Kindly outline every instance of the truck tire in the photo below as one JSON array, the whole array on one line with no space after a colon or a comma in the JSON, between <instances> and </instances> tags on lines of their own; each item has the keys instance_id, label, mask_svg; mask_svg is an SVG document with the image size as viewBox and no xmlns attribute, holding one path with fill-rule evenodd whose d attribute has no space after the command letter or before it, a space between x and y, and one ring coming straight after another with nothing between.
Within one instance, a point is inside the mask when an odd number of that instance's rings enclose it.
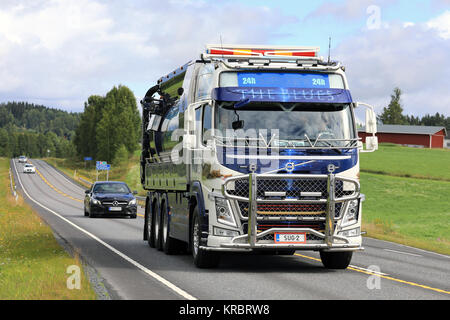
<instances>
[{"instance_id":1,"label":"truck tire","mask_svg":"<svg viewBox=\"0 0 450 320\"><path fill-rule=\"evenodd\" d=\"M320 251L320 254L321 260L326 269L346 269L349 265L352 257L353 251L333 252Z\"/></svg>"},{"instance_id":2,"label":"truck tire","mask_svg":"<svg viewBox=\"0 0 450 320\"><path fill-rule=\"evenodd\" d=\"M153 218L152 229L152 233L154 234L155 242L155 248L158 250L162 250L162 243L161 230L162 232L161 223L161 214L160 205L158 201L155 202L155 203L153 215L154 219Z\"/></svg>"},{"instance_id":3,"label":"truck tire","mask_svg":"<svg viewBox=\"0 0 450 320\"><path fill-rule=\"evenodd\" d=\"M171 238L169 234L169 208L167 204L167 201L164 201L162 206L161 206L162 228L162 234L161 232L162 238L162 249L165 253L169 255L174 254L177 250L177 243L176 239Z\"/></svg>"},{"instance_id":4,"label":"truck tire","mask_svg":"<svg viewBox=\"0 0 450 320\"><path fill-rule=\"evenodd\" d=\"M153 229L153 223L154 217L153 213L154 213L151 207L152 205L151 201L148 201L146 207L145 206L146 214L146 233L147 233L146 237L148 244L151 248L155 248L156 245L155 236Z\"/></svg>"},{"instance_id":5,"label":"truck tire","mask_svg":"<svg viewBox=\"0 0 450 320\"><path fill-rule=\"evenodd\" d=\"M220 256L218 253L204 250L200 248L201 241L201 237L200 218L197 207L195 207L193 213L190 235L190 240L191 250L195 266L199 268L213 268L217 266L220 260Z\"/></svg>"}]
</instances>

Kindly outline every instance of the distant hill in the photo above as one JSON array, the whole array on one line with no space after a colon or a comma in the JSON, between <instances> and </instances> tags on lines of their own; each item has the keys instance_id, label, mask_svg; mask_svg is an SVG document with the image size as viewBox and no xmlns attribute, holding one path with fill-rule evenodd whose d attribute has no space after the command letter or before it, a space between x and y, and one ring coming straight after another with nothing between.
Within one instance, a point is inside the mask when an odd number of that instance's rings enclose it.
<instances>
[{"instance_id":1,"label":"distant hill","mask_svg":"<svg viewBox=\"0 0 450 320\"><path fill-rule=\"evenodd\" d=\"M80 120L80 113L71 113L61 110L49 108L45 106L32 104L25 102L10 102L6 103L0 103L0 128L9 128L14 127L16 131L30 130L37 133L41 133L54 132L57 136L64 137L70 140L73 136Z\"/></svg>"},{"instance_id":2,"label":"distant hill","mask_svg":"<svg viewBox=\"0 0 450 320\"><path fill-rule=\"evenodd\" d=\"M81 115L80 113L74 113L25 102L9 102L5 103L0 103L0 156L11 157L16 157L23 154L32 157L38 157L51 156L63 158L73 156L76 151L72 142L75 135L75 131L79 124Z\"/></svg>"}]
</instances>

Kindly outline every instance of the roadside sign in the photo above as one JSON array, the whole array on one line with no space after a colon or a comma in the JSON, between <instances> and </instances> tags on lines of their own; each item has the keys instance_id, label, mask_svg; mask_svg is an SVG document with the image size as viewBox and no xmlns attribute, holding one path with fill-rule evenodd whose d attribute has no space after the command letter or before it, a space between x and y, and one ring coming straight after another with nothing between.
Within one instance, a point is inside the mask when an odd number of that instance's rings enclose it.
<instances>
[{"instance_id":1,"label":"roadside sign","mask_svg":"<svg viewBox=\"0 0 450 320\"><path fill-rule=\"evenodd\" d=\"M106 168L109 166L106 161L97 161L96 164L96 170L100 170L98 171L105 170L110 170Z\"/></svg>"},{"instance_id":2,"label":"roadside sign","mask_svg":"<svg viewBox=\"0 0 450 320\"><path fill-rule=\"evenodd\" d=\"M84 161L91 161L94 159L91 157L84 157Z\"/></svg>"}]
</instances>

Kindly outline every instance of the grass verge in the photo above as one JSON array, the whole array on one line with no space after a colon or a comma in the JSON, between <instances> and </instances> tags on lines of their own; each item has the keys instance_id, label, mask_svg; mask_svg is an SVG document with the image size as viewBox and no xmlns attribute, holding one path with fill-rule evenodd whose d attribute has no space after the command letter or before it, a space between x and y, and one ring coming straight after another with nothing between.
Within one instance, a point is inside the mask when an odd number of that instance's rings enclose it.
<instances>
[{"instance_id":1,"label":"grass verge","mask_svg":"<svg viewBox=\"0 0 450 320\"><path fill-rule=\"evenodd\" d=\"M360 166L362 172L375 173L403 177L407 177L438 180L445 181L450 181L450 150L446 149L427 149L404 147L392 144L380 144L379 148L376 152L370 153L361 153Z\"/></svg>"},{"instance_id":2,"label":"grass verge","mask_svg":"<svg viewBox=\"0 0 450 320\"><path fill-rule=\"evenodd\" d=\"M108 177L110 181L123 181L127 183L131 190L136 190L140 196L145 196L145 192L142 188L140 181L140 150L138 150L130 157L129 161L120 165L113 165ZM43 159L66 174L71 177L80 177L91 182L96 180L95 162L92 161L85 166L85 162L78 162L68 159L47 158ZM106 180L106 171L99 172L98 181ZM83 184L83 181L78 180ZM88 185L84 185L88 187Z\"/></svg>"},{"instance_id":3,"label":"grass verge","mask_svg":"<svg viewBox=\"0 0 450 320\"><path fill-rule=\"evenodd\" d=\"M448 196L450 192L450 182L398 177L367 173L361 173L361 185L362 191L366 196L366 200L363 205L363 230L367 232L367 236L403 244L445 254L450 255L450 209L448 205Z\"/></svg>"},{"instance_id":4,"label":"grass verge","mask_svg":"<svg viewBox=\"0 0 450 320\"><path fill-rule=\"evenodd\" d=\"M51 230L20 196L17 202L10 192L8 171L9 167L9 159L0 158L0 200L2 204L0 208L0 300L91 300L96 299L96 295L83 271L82 265L78 257L73 258L58 244ZM67 274L67 268L74 265L80 267L81 284L80 289L68 290L67 281L72 274Z\"/></svg>"}]
</instances>

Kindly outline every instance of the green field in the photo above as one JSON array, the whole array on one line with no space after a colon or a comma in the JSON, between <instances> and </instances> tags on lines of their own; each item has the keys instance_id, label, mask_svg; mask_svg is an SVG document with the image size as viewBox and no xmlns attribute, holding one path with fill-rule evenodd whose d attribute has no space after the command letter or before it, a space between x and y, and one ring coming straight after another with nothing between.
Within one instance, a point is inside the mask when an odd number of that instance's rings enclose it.
<instances>
[{"instance_id":1,"label":"green field","mask_svg":"<svg viewBox=\"0 0 450 320\"><path fill-rule=\"evenodd\" d=\"M378 173L406 177L411 177L450 181L450 149L425 149L404 147L391 144L380 144L380 148L376 152L370 153L362 153L360 166L362 172Z\"/></svg>"},{"instance_id":2,"label":"green field","mask_svg":"<svg viewBox=\"0 0 450 320\"><path fill-rule=\"evenodd\" d=\"M17 202L11 194L8 175L9 159L0 158L0 200L2 204L0 208L0 300L74 300L78 299L87 300L96 299L96 295L84 274L82 266L78 258L71 257L58 243L54 237L52 231L24 201L20 196ZM81 289L67 289L67 278L71 275L66 272L68 267L74 265L78 266L81 271Z\"/></svg>"},{"instance_id":3,"label":"green field","mask_svg":"<svg viewBox=\"0 0 450 320\"><path fill-rule=\"evenodd\" d=\"M363 230L367 231L368 236L400 243L450 255L450 151L439 149L424 149L403 147L391 144L381 144L379 150L373 153L367 153L361 154L361 188L367 199L363 206Z\"/></svg>"}]
</instances>

